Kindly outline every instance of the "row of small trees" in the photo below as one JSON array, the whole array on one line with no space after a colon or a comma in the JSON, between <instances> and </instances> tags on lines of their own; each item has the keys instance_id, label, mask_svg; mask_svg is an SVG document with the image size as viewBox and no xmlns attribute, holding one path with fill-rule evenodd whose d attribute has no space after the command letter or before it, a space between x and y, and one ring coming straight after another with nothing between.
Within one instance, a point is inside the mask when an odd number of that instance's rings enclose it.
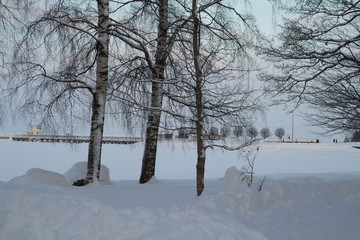
<instances>
[{"instance_id":1,"label":"row of small trees","mask_svg":"<svg viewBox=\"0 0 360 240\"><path fill-rule=\"evenodd\" d=\"M253 139L257 137L258 137L259 134L256 128L254 127L252 127L248 129L247 128L246 135L249 137ZM269 128L266 127L261 129L260 134L261 137L264 141L267 137L268 138L273 135L272 134ZM285 130L282 128L280 127L276 129L273 134L281 140L285 134Z\"/></svg>"},{"instance_id":2,"label":"row of small trees","mask_svg":"<svg viewBox=\"0 0 360 240\"><path fill-rule=\"evenodd\" d=\"M227 126L224 126L220 128L220 130L216 127L211 127L208 131L208 135L212 138L220 137L225 138L231 136L231 134L235 137L239 138L240 137L244 137L245 135L251 139L255 139L260 135L262 139L264 139L269 138L272 134L269 128L266 127L261 129L260 134L258 131L256 127L251 127L247 128L238 126L234 127L231 131L231 128ZM281 140L285 134L285 130L280 127L275 130L273 134ZM179 136L183 136L184 134L184 130L180 130L179 132Z\"/></svg>"}]
</instances>

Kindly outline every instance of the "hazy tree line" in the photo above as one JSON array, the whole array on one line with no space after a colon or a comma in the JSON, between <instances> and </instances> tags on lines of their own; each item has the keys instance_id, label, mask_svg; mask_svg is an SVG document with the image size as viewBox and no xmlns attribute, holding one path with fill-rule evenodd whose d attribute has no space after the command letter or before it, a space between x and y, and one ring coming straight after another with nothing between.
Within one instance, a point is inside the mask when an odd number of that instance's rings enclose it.
<instances>
[{"instance_id":1,"label":"hazy tree line","mask_svg":"<svg viewBox=\"0 0 360 240\"><path fill-rule=\"evenodd\" d=\"M268 138L274 135L281 140L285 135L285 130L281 127L278 128L272 133L268 127L263 127L259 133L257 128L253 126L247 127L236 126L232 128L227 126L224 126L220 128L214 126L210 126L210 128L206 131L205 138L211 140L224 140L227 138L231 138L236 141L240 141L255 140L263 139L264 141ZM181 139L188 139L192 135L197 133L189 129L182 128L178 130L177 137Z\"/></svg>"},{"instance_id":2,"label":"hazy tree line","mask_svg":"<svg viewBox=\"0 0 360 240\"><path fill-rule=\"evenodd\" d=\"M234 150L258 140L258 130L252 126L257 112L261 111L260 94L249 83L249 74L257 68L252 57L255 53L264 56L271 66L259 75L266 85L266 92L272 95L278 104L285 104L297 107L302 104L310 106L305 113L311 124L324 128L326 133L343 131L356 132L359 126L359 2L347 0L285 1L269 0L278 4L287 15L277 39L268 39L261 37L250 16L231 0L158 0L154 1L134 0L80 0L74 1L47 0L1 1L0 3L0 22L1 26L0 55L2 100L0 106L0 124L5 115L5 109L10 108L20 116L42 125L50 132L73 132L77 127L88 123L90 135L87 176L75 184L82 185L99 180L103 131L106 118L112 118L130 131L144 132L145 138L140 183L148 182L155 174L157 143L159 129L175 130L186 129L196 134L197 144L197 191L199 196L204 189L205 149L212 147ZM215 134L226 135L232 128L234 136L246 134L251 139L232 149L205 138L217 131L210 126L224 126ZM261 138L265 139L271 136L270 130L265 128L260 131ZM285 130L279 128L274 133L280 140L285 134Z\"/></svg>"}]
</instances>

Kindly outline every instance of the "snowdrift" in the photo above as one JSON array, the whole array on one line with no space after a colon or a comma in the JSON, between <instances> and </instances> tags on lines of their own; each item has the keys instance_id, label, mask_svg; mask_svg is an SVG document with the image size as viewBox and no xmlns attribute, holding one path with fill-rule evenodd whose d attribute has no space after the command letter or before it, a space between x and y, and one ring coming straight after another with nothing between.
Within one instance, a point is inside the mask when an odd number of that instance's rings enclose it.
<instances>
[{"instance_id":1,"label":"snowdrift","mask_svg":"<svg viewBox=\"0 0 360 240\"><path fill-rule=\"evenodd\" d=\"M272 239L315 239L319 240L358 239L360 235L360 178L350 180L326 181L315 177L299 178L290 178L279 180L269 179L264 183L263 190L259 192L254 184L250 187L236 175L242 173L234 167L229 169L221 181L206 181L206 191L202 197L196 198L195 181L156 181L151 184L140 185L133 181L116 182L112 185L84 187L63 186L59 184L45 184L33 179L43 179L44 175L60 179L59 175L45 172L41 170L31 170L27 175L33 178L24 178L20 181L0 182L0 239L9 240L17 239L26 240L58 240L97 239L101 240L138 239L154 240L187 239L255 240Z\"/></svg>"},{"instance_id":2,"label":"snowdrift","mask_svg":"<svg viewBox=\"0 0 360 240\"><path fill-rule=\"evenodd\" d=\"M64 173L64 176L67 182L71 185L76 181L82 179L86 178L87 168L87 162L79 162L74 164L71 168ZM111 184L110 178L109 171L108 167L101 165L100 172L100 183L103 184Z\"/></svg>"},{"instance_id":3,"label":"snowdrift","mask_svg":"<svg viewBox=\"0 0 360 240\"><path fill-rule=\"evenodd\" d=\"M87 169L87 162L79 162L74 164L71 168L64 173L64 175L58 173L37 168L33 168L27 171L25 175L13 178L10 182L14 184L24 184L29 183L34 181L42 183L47 185L70 186L76 181L80 179L84 179L86 177ZM111 184L109 173L109 169L105 166L101 164L100 176L100 180L99 184Z\"/></svg>"},{"instance_id":4,"label":"snowdrift","mask_svg":"<svg viewBox=\"0 0 360 240\"><path fill-rule=\"evenodd\" d=\"M26 184L26 183L35 181L45 184L50 185L67 186L69 185L64 176L58 173L41 169L35 168L31 168L33 169L28 170L25 175L17 177L11 180L10 182L16 184Z\"/></svg>"}]
</instances>

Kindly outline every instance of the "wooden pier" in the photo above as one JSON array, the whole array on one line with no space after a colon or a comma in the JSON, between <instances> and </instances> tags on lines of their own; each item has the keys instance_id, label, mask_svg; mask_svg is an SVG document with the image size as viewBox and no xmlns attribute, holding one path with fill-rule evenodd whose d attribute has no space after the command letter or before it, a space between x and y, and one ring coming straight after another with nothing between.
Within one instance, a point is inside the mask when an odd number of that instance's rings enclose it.
<instances>
[{"instance_id":1,"label":"wooden pier","mask_svg":"<svg viewBox=\"0 0 360 240\"><path fill-rule=\"evenodd\" d=\"M7 139L15 141L32 142L66 143L89 143L90 141L90 137L88 136L77 136L55 135L15 135L13 136L9 136L6 138L1 138L3 139ZM142 141L142 137L103 137L103 139L102 143L105 144L133 144Z\"/></svg>"}]
</instances>

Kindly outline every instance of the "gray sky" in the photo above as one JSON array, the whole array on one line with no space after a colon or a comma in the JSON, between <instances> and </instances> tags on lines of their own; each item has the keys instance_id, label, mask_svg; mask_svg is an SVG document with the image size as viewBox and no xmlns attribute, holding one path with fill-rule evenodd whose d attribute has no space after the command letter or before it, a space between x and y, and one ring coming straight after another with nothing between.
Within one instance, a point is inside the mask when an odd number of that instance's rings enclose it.
<instances>
[{"instance_id":1,"label":"gray sky","mask_svg":"<svg viewBox=\"0 0 360 240\"><path fill-rule=\"evenodd\" d=\"M266 118L264 119L260 117L256 124L259 131L264 127L268 127L272 133L276 128L280 127L284 128L286 133L285 136L289 135L292 136L292 128L294 125L294 139L315 139L319 138L323 141L332 141L333 138L338 138L339 141L343 141L345 136L344 134L340 134L332 136L326 137L322 136L317 132L321 132L322 129L312 127L301 115L301 111L305 108L300 106L299 110L294 111L294 124L292 124L292 115L286 112L285 106L279 106L275 107L270 107L266 114ZM251 0L251 8L250 10L255 17L260 30L267 35L272 35L276 36L276 32L280 29L275 26L281 23L282 19L281 15L282 13L276 10L276 6L274 6L267 0Z\"/></svg>"},{"instance_id":2,"label":"gray sky","mask_svg":"<svg viewBox=\"0 0 360 240\"><path fill-rule=\"evenodd\" d=\"M266 117L259 116L256 124L255 125L259 132L264 127L268 127L272 133L279 127L283 127L286 133L285 138L288 134L292 137L292 127L294 127L294 139L314 139L318 138L324 141L330 141L334 138L338 138L341 142L344 138L344 135L339 135L327 138L313 132L318 132L322 129L317 129L310 127L308 123L300 116L298 110L294 114L294 125L292 123L292 114L286 113L284 106L278 106L276 107L271 107L266 113ZM257 24L263 33L276 35L276 24L281 22L281 16L279 12L274 12L274 9L271 3L267 0L251 0L249 5L247 6L247 10L255 16ZM20 118L15 125L10 121L6 122L4 126L0 130L0 134L22 134L29 126L23 124ZM242 4L237 1L237 3Z\"/></svg>"}]
</instances>

